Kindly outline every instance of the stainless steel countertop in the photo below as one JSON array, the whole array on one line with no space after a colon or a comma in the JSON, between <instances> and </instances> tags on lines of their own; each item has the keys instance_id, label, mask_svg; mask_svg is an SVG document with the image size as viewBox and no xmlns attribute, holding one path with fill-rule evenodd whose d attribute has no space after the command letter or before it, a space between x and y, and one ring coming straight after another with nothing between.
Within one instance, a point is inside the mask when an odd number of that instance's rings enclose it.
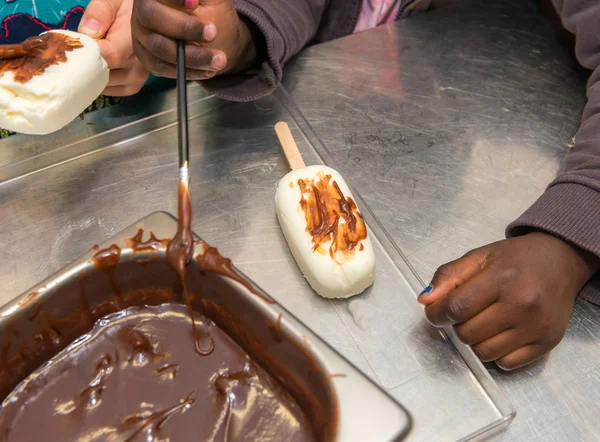
<instances>
[{"instance_id":1,"label":"stainless steel countertop","mask_svg":"<svg viewBox=\"0 0 600 442\"><path fill-rule=\"evenodd\" d=\"M461 256L468 250L503 238L504 229L539 196L558 171L577 126L585 100L585 79L576 67L569 51L558 43L554 33L528 1L491 0L466 3L309 49L288 66L284 84L310 123L362 194L423 279L428 281L438 265ZM517 372L505 373L490 364L489 369L517 410L517 418L500 440L531 441L600 440L600 308L586 302L578 301L565 339L549 357Z\"/></svg>"},{"instance_id":2,"label":"stainless steel countertop","mask_svg":"<svg viewBox=\"0 0 600 442\"><path fill-rule=\"evenodd\" d=\"M557 172L576 128L585 99L584 77L529 2L492 0L484 2L469 2L306 50L286 68L285 86L316 131L357 187L423 279L428 280L437 266L475 247L502 238L505 225L531 204ZM3 286L0 302L21 292L89 249L89 237L99 242L153 210L176 210L171 188L176 179L176 153L153 150L139 153L117 147L55 169L42 180L36 176L10 184L0 194L0 213L4 224L0 232L0 280ZM518 411L517 419L498 440L600 440L600 308L579 301L564 341L547 359L508 375L489 365L490 371ZM159 97L139 98L75 122L61 133L60 143L78 140L174 106L174 94L168 93ZM228 235L249 235L251 248L241 252L248 266L261 266L250 249L260 246L261 233L230 213L220 213L219 201L231 195L203 195L216 212L197 221L196 230L209 240L221 245ZM39 138L19 137L0 143L0 176L30 157L55 146ZM237 185L266 198L271 190L253 186L252 173L265 174L260 147L246 139L249 152L227 168ZM253 122L234 122L229 128L239 131ZM191 88L191 100L205 96L198 88ZM270 219L261 229L278 228ZM223 123L213 119L205 125ZM92 215L103 209L103 217ZM76 199L84 192L86 201ZM218 164L218 155L210 165Z\"/></svg>"}]
</instances>

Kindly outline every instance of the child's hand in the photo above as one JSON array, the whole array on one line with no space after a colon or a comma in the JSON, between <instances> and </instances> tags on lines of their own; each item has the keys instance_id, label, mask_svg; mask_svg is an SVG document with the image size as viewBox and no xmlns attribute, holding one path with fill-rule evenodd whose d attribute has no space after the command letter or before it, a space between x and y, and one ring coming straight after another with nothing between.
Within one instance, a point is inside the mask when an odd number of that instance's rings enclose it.
<instances>
[{"instance_id":1,"label":"child's hand","mask_svg":"<svg viewBox=\"0 0 600 442\"><path fill-rule=\"evenodd\" d=\"M132 21L133 44L135 52L141 62L155 75L171 78L176 78L176 39L187 40L186 55L187 79L192 80L204 80L219 74L247 69L255 58L254 47L249 29L239 17L230 0L135 0Z\"/></svg>"},{"instance_id":2,"label":"child's hand","mask_svg":"<svg viewBox=\"0 0 600 442\"><path fill-rule=\"evenodd\" d=\"M91 0L86 9L78 31L94 38L98 38L102 56L106 60L110 70L110 76L109 83L103 94L111 96L123 96L132 95L138 92L146 82L149 72L137 59L133 53L130 22L133 4L133 0Z\"/></svg>"},{"instance_id":3,"label":"child's hand","mask_svg":"<svg viewBox=\"0 0 600 442\"><path fill-rule=\"evenodd\" d=\"M419 302L426 305L425 312L430 322L435 326L454 325L459 338L472 347L477 356L483 361L495 361L499 367L509 370L528 364L548 352L560 342L567 328L576 295L587 281L600 267L598 258L592 256L551 235L536 232L524 236L502 241L471 251L463 257L439 268L430 285L419 298Z\"/></svg>"}]
</instances>

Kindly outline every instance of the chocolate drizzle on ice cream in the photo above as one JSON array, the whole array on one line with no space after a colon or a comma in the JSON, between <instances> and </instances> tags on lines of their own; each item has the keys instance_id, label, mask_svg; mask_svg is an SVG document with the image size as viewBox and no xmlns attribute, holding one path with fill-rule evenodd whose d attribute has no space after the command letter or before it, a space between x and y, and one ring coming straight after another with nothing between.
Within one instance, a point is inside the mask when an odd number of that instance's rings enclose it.
<instances>
[{"instance_id":1,"label":"chocolate drizzle on ice cream","mask_svg":"<svg viewBox=\"0 0 600 442\"><path fill-rule=\"evenodd\" d=\"M20 45L14 45L0 46L0 76L7 72L12 72L16 82L24 84L30 81L33 77L38 76L43 74L49 66L56 65L67 61L67 53L76 49L83 48L83 45L79 39L71 37L61 33L51 32L27 39Z\"/></svg>"}]
</instances>

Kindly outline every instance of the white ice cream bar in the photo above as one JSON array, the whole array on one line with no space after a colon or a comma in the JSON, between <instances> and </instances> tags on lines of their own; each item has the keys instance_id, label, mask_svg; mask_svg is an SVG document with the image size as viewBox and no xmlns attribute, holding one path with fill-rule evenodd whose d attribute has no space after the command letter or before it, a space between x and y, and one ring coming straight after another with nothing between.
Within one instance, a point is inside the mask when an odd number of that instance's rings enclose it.
<instances>
[{"instance_id":1,"label":"white ice cream bar","mask_svg":"<svg viewBox=\"0 0 600 442\"><path fill-rule=\"evenodd\" d=\"M297 263L313 290L323 297L332 298L344 298L361 293L373 283L375 272L375 257L370 235L348 187L341 175L333 169L325 166L310 166L294 170L286 175L280 182L276 194L276 210L278 219L289 247Z\"/></svg>"},{"instance_id":2,"label":"white ice cream bar","mask_svg":"<svg viewBox=\"0 0 600 442\"><path fill-rule=\"evenodd\" d=\"M101 57L99 45L93 38L73 31L49 31L63 34L69 38L78 39L82 46L65 52L66 61L50 65L41 74L32 76L29 80L24 82L16 80L14 72L10 70L0 74L0 127L16 132L30 134L47 134L61 129L83 112L102 92L109 82L109 71L105 60Z\"/></svg>"}]
</instances>

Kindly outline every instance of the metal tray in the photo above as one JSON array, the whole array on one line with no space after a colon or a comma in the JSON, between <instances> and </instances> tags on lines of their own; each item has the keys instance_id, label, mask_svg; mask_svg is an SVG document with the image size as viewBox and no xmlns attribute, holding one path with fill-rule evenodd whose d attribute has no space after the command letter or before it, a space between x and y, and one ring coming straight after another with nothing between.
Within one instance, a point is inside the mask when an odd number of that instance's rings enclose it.
<instances>
[{"instance_id":1,"label":"metal tray","mask_svg":"<svg viewBox=\"0 0 600 442\"><path fill-rule=\"evenodd\" d=\"M279 379L297 398L323 439L342 442L387 441L400 441L408 432L412 423L408 413L394 400L280 305L267 302L268 295L254 285L255 294L237 281L209 272L200 272L194 259L188 270L186 279L188 290L202 300L202 313L212 319L264 368ZM118 265L107 269L97 269L92 258L98 248L93 250L11 302L0 311L0 331L9 359L17 355L20 345L45 347L47 343L35 338L41 327L48 327L43 319L48 313L53 325L84 310L92 310L111 298L145 290L177 291L178 277L166 261L164 246L155 251L133 252L127 239L135 236L139 229L153 233L160 238L172 236L177 228L177 221L165 213L158 212L145 218L124 230L99 248L106 249L115 244L122 249ZM25 360L26 369L16 363L20 376L27 375L56 354L36 349L32 353L39 357ZM70 322L68 336L51 328L60 338L63 347L89 330L74 336L73 326ZM212 281L210 290L205 290L204 285L209 277ZM333 437L323 437L324 431L332 431ZM202 254L204 249L199 245L195 254Z\"/></svg>"},{"instance_id":2,"label":"metal tray","mask_svg":"<svg viewBox=\"0 0 600 442\"><path fill-rule=\"evenodd\" d=\"M216 246L261 287L398 401L405 405L415 420L410 440L437 441L475 440L488 437L508 425L516 412L468 346L459 342L450 328L445 333L429 325L415 299L423 283L355 188L353 192L371 230L377 261L376 283L362 295L348 300L324 300L313 293L299 271L282 236L275 216L274 197L276 184L289 170L272 127L280 120L288 122L307 164L327 164L344 173L283 89L273 95L252 103L230 103L203 95L199 86L190 84L191 194L194 211L192 228ZM114 128L121 120L108 118L121 113L119 106L86 116L86 122L73 122L81 129L77 143L74 128L66 129L65 143L60 143L61 134L35 141L35 156L0 166L0 217L9 233L0 233L0 279L5 287L4 302L88 250L90 243L103 242L125 226L157 209L176 213L177 162L175 101L169 94L163 108L141 107L136 117L126 110L130 123ZM18 136L0 143L0 150L29 146L30 139ZM346 181L352 187L353 177L346 174Z\"/></svg>"}]
</instances>

